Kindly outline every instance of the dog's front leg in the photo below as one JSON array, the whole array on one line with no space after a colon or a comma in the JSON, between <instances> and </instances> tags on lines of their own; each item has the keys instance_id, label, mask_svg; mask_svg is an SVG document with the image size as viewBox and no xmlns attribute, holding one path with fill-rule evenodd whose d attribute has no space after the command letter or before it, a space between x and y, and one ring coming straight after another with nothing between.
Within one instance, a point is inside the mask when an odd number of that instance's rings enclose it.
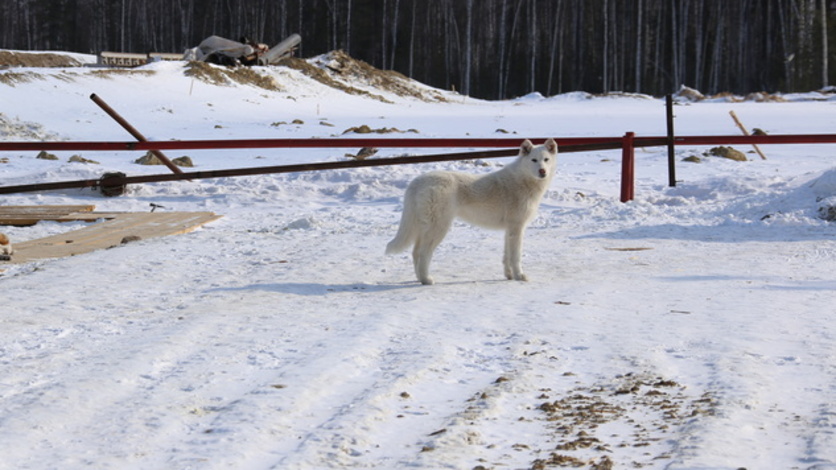
<instances>
[{"instance_id":1,"label":"dog's front leg","mask_svg":"<svg viewBox=\"0 0 836 470\"><path fill-rule=\"evenodd\" d=\"M523 232L523 227L512 227L506 230L505 239L505 248L503 260L504 269L506 278L510 280L527 281L527 276L522 272L521 263L521 256Z\"/></svg>"}]
</instances>

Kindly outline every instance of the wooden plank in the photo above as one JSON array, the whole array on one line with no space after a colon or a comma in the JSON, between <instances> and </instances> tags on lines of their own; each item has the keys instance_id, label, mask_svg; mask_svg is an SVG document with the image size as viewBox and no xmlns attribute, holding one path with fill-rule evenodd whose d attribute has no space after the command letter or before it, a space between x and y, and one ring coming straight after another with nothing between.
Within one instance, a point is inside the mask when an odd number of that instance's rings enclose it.
<instances>
[{"instance_id":1,"label":"wooden plank","mask_svg":"<svg viewBox=\"0 0 836 470\"><path fill-rule=\"evenodd\" d=\"M211 212L168 212L152 213L118 213L110 220L94 224L84 228L44 238L14 244L15 253L9 263L23 263L35 260L73 256L121 245L124 237L137 237L142 240L158 237L186 233L222 217Z\"/></svg>"},{"instance_id":2,"label":"wooden plank","mask_svg":"<svg viewBox=\"0 0 836 470\"><path fill-rule=\"evenodd\" d=\"M90 213L95 209L95 205L63 205L59 206L51 205L46 205L42 206L0 206L0 225L7 225L22 226L33 225L41 220L58 220L71 214L78 213ZM70 220L80 220L78 219L67 219Z\"/></svg>"}]
</instances>

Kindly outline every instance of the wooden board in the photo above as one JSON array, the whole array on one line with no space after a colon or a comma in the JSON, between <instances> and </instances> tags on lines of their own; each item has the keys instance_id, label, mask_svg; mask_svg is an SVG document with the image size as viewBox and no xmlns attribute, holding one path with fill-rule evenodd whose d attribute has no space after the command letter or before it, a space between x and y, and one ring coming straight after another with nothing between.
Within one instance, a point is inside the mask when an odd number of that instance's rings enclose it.
<instances>
[{"instance_id":1,"label":"wooden board","mask_svg":"<svg viewBox=\"0 0 836 470\"><path fill-rule=\"evenodd\" d=\"M0 206L0 225L5 225L24 226L33 225L42 220L57 220L61 221L82 220L94 221L90 217L95 207L94 205L69 205L53 206L45 205L43 206ZM79 217L70 217L75 214Z\"/></svg>"},{"instance_id":2,"label":"wooden board","mask_svg":"<svg viewBox=\"0 0 836 470\"><path fill-rule=\"evenodd\" d=\"M105 218L111 219L84 228L40 239L17 243L12 240L14 253L9 261L0 261L0 266L4 263L23 263L40 259L68 257L121 245L125 237L137 237L141 240L157 237L186 233L222 217L211 212L191 212L105 213L89 212L90 215L101 215L96 219Z\"/></svg>"}]
</instances>

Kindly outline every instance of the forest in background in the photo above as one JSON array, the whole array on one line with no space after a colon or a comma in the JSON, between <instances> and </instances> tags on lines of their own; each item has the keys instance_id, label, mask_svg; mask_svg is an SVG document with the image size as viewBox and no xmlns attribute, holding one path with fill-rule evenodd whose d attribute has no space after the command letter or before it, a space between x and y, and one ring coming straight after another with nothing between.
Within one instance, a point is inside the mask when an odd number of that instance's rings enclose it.
<instances>
[{"instance_id":1,"label":"forest in background","mask_svg":"<svg viewBox=\"0 0 836 470\"><path fill-rule=\"evenodd\" d=\"M237 40L243 35L272 46L294 32L304 39L297 55L303 58L339 49L378 68L395 70L427 84L485 99L503 99L535 92L549 95L578 90L596 93L619 91L664 95L686 85L708 93L730 92L741 94L758 91L807 91L827 87L834 79L828 68L829 51L836 50L830 29L836 22L831 16L836 3L827 0L248 0L3 0L0 4L0 48L24 50L60 50L95 54L102 51L141 52L181 52L213 34Z\"/></svg>"}]
</instances>

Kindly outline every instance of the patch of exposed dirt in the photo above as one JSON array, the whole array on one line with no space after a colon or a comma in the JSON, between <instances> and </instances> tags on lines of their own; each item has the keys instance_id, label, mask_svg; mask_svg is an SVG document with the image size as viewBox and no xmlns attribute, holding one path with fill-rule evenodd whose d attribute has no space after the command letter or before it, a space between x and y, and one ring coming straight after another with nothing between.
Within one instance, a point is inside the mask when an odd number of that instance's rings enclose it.
<instances>
[{"instance_id":1,"label":"patch of exposed dirt","mask_svg":"<svg viewBox=\"0 0 836 470\"><path fill-rule=\"evenodd\" d=\"M537 407L544 415L555 435L557 444L548 457L533 461L532 468L539 470L557 467L585 467L595 469L611 468L616 463L625 467L639 468L656 465L663 460L672 458L665 436L700 416L713 416L717 401L710 395L689 396L685 387L672 380L667 380L647 373L637 374L630 373L603 384L576 388L556 399L550 398L551 390L544 390L539 398L548 399ZM613 449L642 448L644 457L633 462L612 462Z\"/></svg>"},{"instance_id":2,"label":"patch of exposed dirt","mask_svg":"<svg viewBox=\"0 0 836 470\"><path fill-rule=\"evenodd\" d=\"M191 61L186 65L184 74L213 85L224 86L234 83L253 86L272 91L282 91L282 87L277 83L273 77L267 76L260 73L255 69L248 67L239 67L231 68L209 64L205 62L197 61Z\"/></svg>"},{"instance_id":3,"label":"patch of exposed dirt","mask_svg":"<svg viewBox=\"0 0 836 470\"><path fill-rule=\"evenodd\" d=\"M16 85L46 79L46 75L32 71L25 71L7 70L5 71L0 71L0 83L14 87ZM91 76L105 79L109 79L115 76L151 76L157 72L151 70L123 69L97 69L90 72ZM64 71L59 73L50 75L50 77L69 83L74 81L80 74L75 71Z\"/></svg>"},{"instance_id":4,"label":"patch of exposed dirt","mask_svg":"<svg viewBox=\"0 0 836 470\"><path fill-rule=\"evenodd\" d=\"M8 85L13 87L17 84L28 83L36 80L40 80L44 78L44 76L35 72L0 71L0 84Z\"/></svg>"},{"instance_id":5,"label":"patch of exposed dirt","mask_svg":"<svg viewBox=\"0 0 836 470\"><path fill-rule=\"evenodd\" d=\"M714 147L707 151L704 155L707 156L715 156L737 161L745 162L749 160L744 153L735 149L731 147L723 146L717 146L719 147Z\"/></svg>"},{"instance_id":6,"label":"patch of exposed dirt","mask_svg":"<svg viewBox=\"0 0 836 470\"><path fill-rule=\"evenodd\" d=\"M375 94L348 85L335 79L326 71L314 65L303 59L290 57L280 61L278 65L287 67L301 72L310 78L315 80L327 86L331 87L349 94L368 97L387 103L393 102L380 95Z\"/></svg>"},{"instance_id":7,"label":"patch of exposed dirt","mask_svg":"<svg viewBox=\"0 0 836 470\"><path fill-rule=\"evenodd\" d=\"M15 67L75 67L83 65L79 60L63 54L49 53L38 53L26 52L24 53L0 50L0 67L4 66Z\"/></svg>"},{"instance_id":8,"label":"patch of exposed dirt","mask_svg":"<svg viewBox=\"0 0 836 470\"><path fill-rule=\"evenodd\" d=\"M389 92L402 97L409 97L430 102L447 102L446 98L440 93L427 88L416 85L416 82L397 72L378 69L363 61L353 58L341 50L337 50L311 60L292 58L285 59L279 64L300 71L311 78L331 87L350 94L370 97L386 103L392 102L380 95L352 86L352 82L375 89Z\"/></svg>"},{"instance_id":9,"label":"patch of exposed dirt","mask_svg":"<svg viewBox=\"0 0 836 470\"><path fill-rule=\"evenodd\" d=\"M363 61L353 58L341 49L317 58L318 65L326 69L338 79L361 83L376 89L382 89L402 97L410 97L431 102L446 102L447 100L438 92L417 86L415 82L401 73L389 70L380 70Z\"/></svg>"},{"instance_id":10,"label":"patch of exposed dirt","mask_svg":"<svg viewBox=\"0 0 836 470\"><path fill-rule=\"evenodd\" d=\"M109 79L115 76L153 76L156 72L152 70L124 69L109 68L107 69L100 69L94 70L90 73L95 77Z\"/></svg>"},{"instance_id":11,"label":"patch of exposed dirt","mask_svg":"<svg viewBox=\"0 0 836 470\"><path fill-rule=\"evenodd\" d=\"M397 128L389 128L385 127L381 128L376 128L374 129L367 125L365 124L360 126L356 126L346 129L343 134L353 133L358 134L369 134L374 133L378 134L397 133L419 133L419 131L415 129L409 129L405 131Z\"/></svg>"}]
</instances>

